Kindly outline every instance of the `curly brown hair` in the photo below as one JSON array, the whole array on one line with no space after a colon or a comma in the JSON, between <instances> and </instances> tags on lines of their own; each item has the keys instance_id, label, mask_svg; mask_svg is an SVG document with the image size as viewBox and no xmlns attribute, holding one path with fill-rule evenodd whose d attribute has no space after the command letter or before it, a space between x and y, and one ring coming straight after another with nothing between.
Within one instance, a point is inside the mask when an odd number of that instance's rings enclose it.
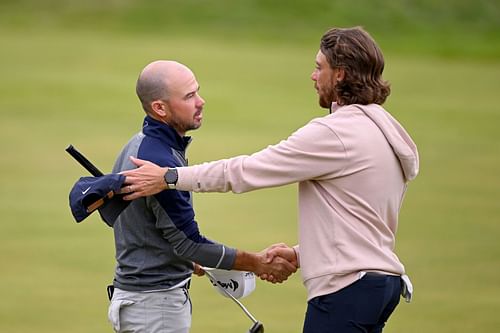
<instances>
[{"instance_id":1,"label":"curly brown hair","mask_svg":"<svg viewBox=\"0 0 500 333\"><path fill-rule=\"evenodd\" d=\"M337 83L335 87L338 100L339 105L358 104L364 105L374 103L382 105L390 93L390 84L386 81L382 79L382 75L384 67L384 59L381 51L372 37L362 27L355 27L351 28L333 28L327 31L321 38L320 49L325 56L329 64L332 68L340 68L344 69L345 75L343 80Z\"/></svg>"}]
</instances>

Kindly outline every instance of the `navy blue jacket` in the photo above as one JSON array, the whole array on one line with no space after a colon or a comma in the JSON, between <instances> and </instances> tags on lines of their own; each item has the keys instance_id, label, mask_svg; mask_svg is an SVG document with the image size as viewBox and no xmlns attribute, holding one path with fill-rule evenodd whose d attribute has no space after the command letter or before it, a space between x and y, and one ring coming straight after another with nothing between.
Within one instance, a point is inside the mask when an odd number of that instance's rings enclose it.
<instances>
[{"instance_id":1,"label":"navy blue jacket","mask_svg":"<svg viewBox=\"0 0 500 333\"><path fill-rule=\"evenodd\" d=\"M154 196L134 200L118 218L113 227L115 240L117 266L115 273L114 286L123 290L140 291L167 289L183 283L189 279L193 271L192 261L204 266L231 269L236 255L236 250L208 240L200 233L192 205L192 197L190 192L173 190L165 190ZM185 154L186 149L191 140L191 137L180 137L176 131L166 124L147 116L144 121L142 132L135 135L122 150L114 166L113 173L135 168L128 156L133 156L153 162L161 166L178 167L187 165Z\"/></svg>"}]
</instances>

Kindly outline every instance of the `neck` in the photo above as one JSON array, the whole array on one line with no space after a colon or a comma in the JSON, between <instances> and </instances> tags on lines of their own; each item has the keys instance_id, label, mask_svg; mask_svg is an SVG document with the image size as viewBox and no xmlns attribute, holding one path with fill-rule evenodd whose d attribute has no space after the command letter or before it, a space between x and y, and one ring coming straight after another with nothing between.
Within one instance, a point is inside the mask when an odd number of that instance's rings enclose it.
<instances>
[{"instance_id":1,"label":"neck","mask_svg":"<svg viewBox=\"0 0 500 333\"><path fill-rule=\"evenodd\" d=\"M186 132L179 129L173 124L170 123L161 117L153 113L148 113L148 116L159 122L163 123L174 129L182 139L186 134Z\"/></svg>"}]
</instances>

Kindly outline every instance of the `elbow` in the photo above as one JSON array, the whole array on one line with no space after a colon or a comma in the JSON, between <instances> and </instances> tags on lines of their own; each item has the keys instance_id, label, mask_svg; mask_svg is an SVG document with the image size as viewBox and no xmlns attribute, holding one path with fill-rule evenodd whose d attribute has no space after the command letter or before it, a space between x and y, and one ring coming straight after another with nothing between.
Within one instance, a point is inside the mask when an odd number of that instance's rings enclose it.
<instances>
[{"instance_id":1,"label":"elbow","mask_svg":"<svg viewBox=\"0 0 500 333\"><path fill-rule=\"evenodd\" d=\"M184 241L183 241L176 244L173 244L173 253L177 256L181 257L188 260L192 260L195 251L192 248L188 242Z\"/></svg>"}]
</instances>

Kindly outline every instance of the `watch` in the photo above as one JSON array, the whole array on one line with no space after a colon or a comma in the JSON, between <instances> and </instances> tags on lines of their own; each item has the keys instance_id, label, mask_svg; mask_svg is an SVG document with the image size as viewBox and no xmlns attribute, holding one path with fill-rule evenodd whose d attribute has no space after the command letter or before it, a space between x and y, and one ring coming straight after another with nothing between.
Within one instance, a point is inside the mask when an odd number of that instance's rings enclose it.
<instances>
[{"instance_id":1,"label":"watch","mask_svg":"<svg viewBox=\"0 0 500 333\"><path fill-rule=\"evenodd\" d=\"M164 179L168 189L176 189L176 185L178 178L178 173L176 168L168 168L167 172L164 175Z\"/></svg>"}]
</instances>

